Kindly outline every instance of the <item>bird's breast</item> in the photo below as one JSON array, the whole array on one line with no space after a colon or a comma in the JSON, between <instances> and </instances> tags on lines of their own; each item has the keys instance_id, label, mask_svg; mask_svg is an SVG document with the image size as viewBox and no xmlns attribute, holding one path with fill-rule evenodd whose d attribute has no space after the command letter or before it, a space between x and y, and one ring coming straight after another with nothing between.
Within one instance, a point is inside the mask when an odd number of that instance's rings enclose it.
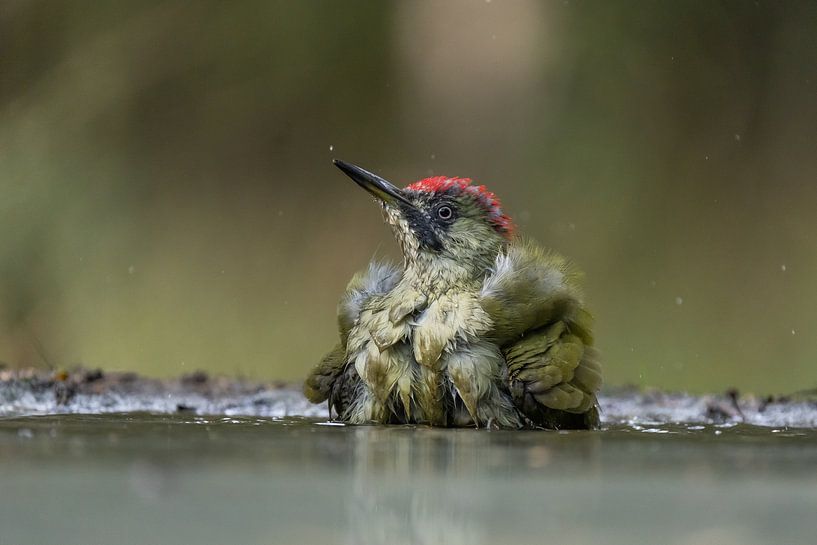
<instances>
[{"instance_id":1,"label":"bird's breast","mask_svg":"<svg viewBox=\"0 0 817 545\"><path fill-rule=\"evenodd\" d=\"M468 292L449 292L431 302L417 317L411 326L411 341L415 360L421 365L429 367L437 366L444 351L454 348L458 342L470 342L477 339L488 331L491 325L490 318L480 305L476 294Z\"/></svg>"}]
</instances>

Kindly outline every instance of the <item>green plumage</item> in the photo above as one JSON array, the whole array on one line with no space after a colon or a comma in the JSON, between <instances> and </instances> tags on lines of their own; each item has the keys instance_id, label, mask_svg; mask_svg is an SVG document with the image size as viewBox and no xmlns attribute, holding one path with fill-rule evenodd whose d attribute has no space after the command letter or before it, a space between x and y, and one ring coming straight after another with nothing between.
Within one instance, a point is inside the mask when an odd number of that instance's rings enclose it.
<instances>
[{"instance_id":1,"label":"green plumage","mask_svg":"<svg viewBox=\"0 0 817 545\"><path fill-rule=\"evenodd\" d=\"M582 275L564 258L519 238L510 238L511 226L492 194L461 179L429 178L400 191L380 177L352 165L336 162L341 169L382 202L385 217L400 244L404 258L403 267L374 263L353 277L338 305L339 342L313 370L305 382L304 393L314 403L329 402L330 412L346 423L414 423L443 426L541 427L555 429L585 429L599 426L596 394L601 386L601 372L591 333L592 318L585 308L579 283Z\"/></svg>"},{"instance_id":2,"label":"green plumage","mask_svg":"<svg viewBox=\"0 0 817 545\"><path fill-rule=\"evenodd\" d=\"M597 392L601 385L601 371L591 335L592 317L584 308L578 283L581 276L569 262L555 253L545 252L528 242L516 240L498 257L495 266L486 276L479 289L479 302L490 318L492 326L484 336L499 348L504 359L503 380L515 408L523 417L520 422L539 427L559 429L598 427ZM315 367L306 380L304 391L311 401L318 403L331 399L333 412L342 416L352 405L355 393L362 386L353 366L349 366L344 343L338 345ZM399 269L374 263L368 270L355 275L339 304L339 334L342 341L346 341L363 308L375 298L382 296L394 288L402 277ZM432 372L423 370L421 382L428 384L415 399L436 424L446 421L439 413L448 409Z\"/></svg>"}]
</instances>

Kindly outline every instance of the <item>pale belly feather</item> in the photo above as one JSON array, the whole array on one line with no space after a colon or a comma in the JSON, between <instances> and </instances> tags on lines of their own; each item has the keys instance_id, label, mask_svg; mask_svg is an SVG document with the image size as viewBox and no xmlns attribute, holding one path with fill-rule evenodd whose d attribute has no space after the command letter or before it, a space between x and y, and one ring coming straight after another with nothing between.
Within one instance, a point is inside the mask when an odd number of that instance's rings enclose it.
<instances>
[{"instance_id":1,"label":"pale belly feather","mask_svg":"<svg viewBox=\"0 0 817 545\"><path fill-rule=\"evenodd\" d=\"M410 308L402 317L389 302L388 294L363 310L350 335L347 353L365 386L349 415L352 423L380 422L413 422L440 425L488 425L492 423L506 427L519 425L519 418L507 392L505 360L497 346L483 338L492 325L490 319L478 302L476 294L444 294L423 305L421 309Z\"/></svg>"}]
</instances>

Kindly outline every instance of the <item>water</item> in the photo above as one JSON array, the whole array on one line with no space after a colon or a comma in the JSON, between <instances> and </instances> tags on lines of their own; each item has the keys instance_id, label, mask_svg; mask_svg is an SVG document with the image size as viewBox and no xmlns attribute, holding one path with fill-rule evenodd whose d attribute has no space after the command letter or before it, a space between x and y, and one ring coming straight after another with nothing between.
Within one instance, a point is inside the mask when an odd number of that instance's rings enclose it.
<instances>
[{"instance_id":1,"label":"water","mask_svg":"<svg viewBox=\"0 0 817 545\"><path fill-rule=\"evenodd\" d=\"M345 427L305 418L234 417L132 413L124 414L9 417L0 420L0 545L47 544L331 544L402 543L441 544L522 543L689 544L814 543L817 527L817 430L744 425L650 424L610 424L599 432L444 430L415 427Z\"/></svg>"}]
</instances>

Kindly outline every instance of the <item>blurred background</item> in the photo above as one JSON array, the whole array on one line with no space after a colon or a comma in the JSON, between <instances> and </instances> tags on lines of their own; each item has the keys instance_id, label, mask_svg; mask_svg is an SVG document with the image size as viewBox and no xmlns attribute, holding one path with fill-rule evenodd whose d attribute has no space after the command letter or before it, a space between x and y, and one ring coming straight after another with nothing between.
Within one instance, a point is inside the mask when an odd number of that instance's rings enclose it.
<instances>
[{"instance_id":1,"label":"blurred background","mask_svg":"<svg viewBox=\"0 0 817 545\"><path fill-rule=\"evenodd\" d=\"M202 370L265 379L300 379L335 341L335 304L350 276L375 256L397 258L396 247L373 202L330 164L333 156L358 163L401 185L431 174L471 177L498 193L521 232L571 257L585 270L588 302L595 311L608 384L626 383L702 391L736 387L762 393L783 393L817 386L817 4L809 2L577 2L573 1L303 2L59 2L4 0L0 5L0 359L8 366L95 366L166 376Z\"/></svg>"}]
</instances>

